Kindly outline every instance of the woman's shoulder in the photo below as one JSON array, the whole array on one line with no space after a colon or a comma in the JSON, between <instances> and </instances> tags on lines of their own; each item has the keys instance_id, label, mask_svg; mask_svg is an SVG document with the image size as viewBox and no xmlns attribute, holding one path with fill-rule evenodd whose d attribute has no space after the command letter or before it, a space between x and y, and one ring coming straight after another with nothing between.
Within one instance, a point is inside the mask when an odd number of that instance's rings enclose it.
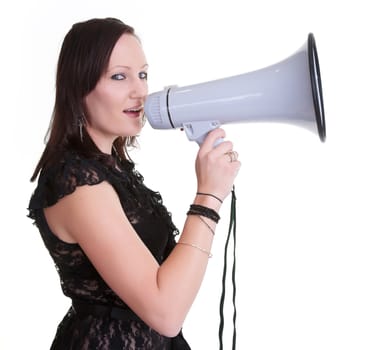
<instances>
[{"instance_id":1,"label":"woman's shoulder","mask_svg":"<svg viewBox=\"0 0 389 350\"><path fill-rule=\"evenodd\" d=\"M42 208L50 206L54 204L60 199L69 194L73 193L77 187L85 185L95 185L107 180L109 169L108 165L95 158L83 156L84 155L71 151L67 151L61 153L41 171L36 188L31 198L30 204L30 208Z\"/></svg>"}]
</instances>

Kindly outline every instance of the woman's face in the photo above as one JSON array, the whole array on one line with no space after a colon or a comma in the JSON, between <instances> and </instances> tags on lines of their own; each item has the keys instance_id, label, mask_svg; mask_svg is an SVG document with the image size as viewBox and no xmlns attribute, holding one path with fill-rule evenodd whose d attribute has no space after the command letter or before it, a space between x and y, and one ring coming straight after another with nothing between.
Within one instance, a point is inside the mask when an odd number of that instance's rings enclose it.
<instances>
[{"instance_id":1,"label":"woman's face","mask_svg":"<svg viewBox=\"0 0 389 350\"><path fill-rule=\"evenodd\" d=\"M89 134L100 150L106 153L110 153L113 141L119 136L137 136L143 127L143 105L148 92L147 79L147 65L145 56L140 43L137 38L129 34L123 34L116 43L111 55L107 71L102 74L95 88L86 96L85 101L87 117L87 123L86 127Z\"/></svg>"}]
</instances>

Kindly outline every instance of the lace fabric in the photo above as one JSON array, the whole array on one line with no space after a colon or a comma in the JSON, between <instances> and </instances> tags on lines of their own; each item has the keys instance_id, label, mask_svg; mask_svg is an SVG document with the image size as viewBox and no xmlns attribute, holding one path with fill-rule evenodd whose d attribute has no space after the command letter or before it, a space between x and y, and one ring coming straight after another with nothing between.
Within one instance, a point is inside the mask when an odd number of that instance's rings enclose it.
<instances>
[{"instance_id":1,"label":"lace fabric","mask_svg":"<svg viewBox=\"0 0 389 350\"><path fill-rule=\"evenodd\" d=\"M87 185L91 186L106 181L110 183L117 193L127 217L142 240L159 263L163 262L176 244L175 236L179 233L171 220L171 216L163 204L160 194L149 189L144 185L143 177L136 171L132 162L118 160L113 157L108 161L86 158L73 152L67 152L49 167L41 172L38 183L29 203L29 215L38 228L44 243L53 260L60 277L62 291L68 298L82 300L88 303L128 308L125 304L108 286L100 276L79 245L67 243L59 239L50 229L45 218L43 209L54 204L60 199L74 192L77 187ZM138 349L172 349L171 339L161 335L142 322L117 320L107 317L97 317L91 316L81 319L70 309L59 326L52 349L94 350L117 349L123 350Z\"/></svg>"}]
</instances>

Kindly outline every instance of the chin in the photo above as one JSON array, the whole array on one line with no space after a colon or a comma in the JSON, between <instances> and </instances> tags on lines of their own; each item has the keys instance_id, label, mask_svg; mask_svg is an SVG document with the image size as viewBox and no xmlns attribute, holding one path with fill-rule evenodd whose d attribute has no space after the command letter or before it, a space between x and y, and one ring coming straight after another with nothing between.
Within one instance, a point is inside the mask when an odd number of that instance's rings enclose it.
<instances>
[{"instance_id":1,"label":"chin","mask_svg":"<svg viewBox=\"0 0 389 350\"><path fill-rule=\"evenodd\" d=\"M139 135L141 132L143 128L144 127L140 126L137 128L131 128L131 130L128 130L128 132L123 133L123 137L134 137L139 136Z\"/></svg>"},{"instance_id":2,"label":"chin","mask_svg":"<svg viewBox=\"0 0 389 350\"><path fill-rule=\"evenodd\" d=\"M142 121L139 117L139 120L134 121L131 125L126 127L125 134L128 136L135 136L139 134L143 128L143 126L144 126Z\"/></svg>"}]
</instances>

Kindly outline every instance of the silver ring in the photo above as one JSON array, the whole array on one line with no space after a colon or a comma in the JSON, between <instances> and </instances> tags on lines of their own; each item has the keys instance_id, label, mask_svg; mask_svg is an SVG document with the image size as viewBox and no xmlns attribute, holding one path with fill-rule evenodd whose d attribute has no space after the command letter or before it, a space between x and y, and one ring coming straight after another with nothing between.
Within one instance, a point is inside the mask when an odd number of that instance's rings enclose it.
<instances>
[{"instance_id":1,"label":"silver ring","mask_svg":"<svg viewBox=\"0 0 389 350\"><path fill-rule=\"evenodd\" d=\"M233 151L228 151L230 152L224 153L229 156L230 160L230 162L235 162L237 160L238 156L237 152Z\"/></svg>"}]
</instances>

